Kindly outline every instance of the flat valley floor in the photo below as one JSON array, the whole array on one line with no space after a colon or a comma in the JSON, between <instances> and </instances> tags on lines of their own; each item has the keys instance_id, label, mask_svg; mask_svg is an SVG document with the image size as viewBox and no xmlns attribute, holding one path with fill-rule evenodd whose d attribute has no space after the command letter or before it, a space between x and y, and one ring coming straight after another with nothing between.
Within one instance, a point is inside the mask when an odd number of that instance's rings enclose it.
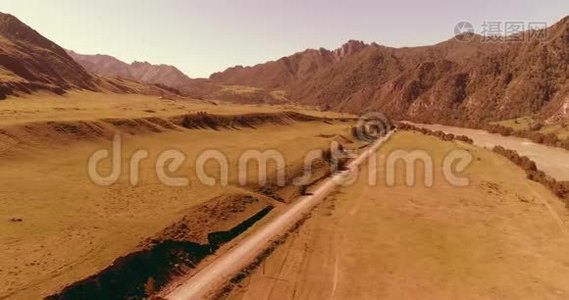
<instances>
[{"instance_id":1,"label":"flat valley floor","mask_svg":"<svg viewBox=\"0 0 569 300\"><path fill-rule=\"evenodd\" d=\"M359 179L355 185L343 188L320 205L306 222L281 245L247 278L229 295L229 299L564 299L569 298L569 237L568 233L569 215L562 202L542 186L527 179L523 171L506 159L486 150L455 142L443 142L435 138L407 132L399 132L379 151L378 186L368 186L368 170L363 170ZM423 149L433 156L435 164L435 182L432 188L425 187L420 179L414 187L407 187L404 183L402 165L398 165L398 180L395 186L386 186L383 165L385 156L395 149ZM450 185L445 181L440 168L444 155L456 148L466 149L474 156L474 162L461 174L470 177L469 187L458 188Z\"/></svg>"}]
</instances>

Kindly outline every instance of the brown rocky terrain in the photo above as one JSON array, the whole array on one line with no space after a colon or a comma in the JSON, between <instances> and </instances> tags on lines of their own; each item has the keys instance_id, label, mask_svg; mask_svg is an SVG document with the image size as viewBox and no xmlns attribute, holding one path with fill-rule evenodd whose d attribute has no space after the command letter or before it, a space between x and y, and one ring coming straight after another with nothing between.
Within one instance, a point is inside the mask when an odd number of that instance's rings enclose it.
<instances>
[{"instance_id":1,"label":"brown rocky terrain","mask_svg":"<svg viewBox=\"0 0 569 300\"><path fill-rule=\"evenodd\" d=\"M362 50L368 46L362 42L353 40L348 42L339 49L332 51L322 48L317 50L313 49L309 49L278 60L261 64L251 67L236 66L225 71L212 74L210 79L217 83L229 85L244 85L265 88L282 88L287 86L294 82L313 78L314 74L338 62L344 58L355 54Z\"/></svg>"},{"instance_id":2,"label":"brown rocky terrain","mask_svg":"<svg viewBox=\"0 0 569 300\"><path fill-rule=\"evenodd\" d=\"M569 16L545 30L531 33L533 37L522 42L489 42L478 36L468 36L470 41L461 41L454 38L436 45L410 48L394 48L351 41L337 50L308 50L271 62L251 67L236 67L212 75L211 79L220 84L247 85L263 88L286 90L288 99L305 104L316 105L328 109L357 113L367 110L379 110L393 117L435 122L460 123L466 120L484 120L505 119L519 116L537 114L544 118L558 115L568 101L569 89ZM545 33L545 39L534 38Z\"/></svg>"},{"instance_id":3,"label":"brown rocky terrain","mask_svg":"<svg viewBox=\"0 0 569 300\"><path fill-rule=\"evenodd\" d=\"M74 88L95 90L96 86L94 77L90 75L78 64L69 57L63 49L23 23L11 15L0 13L0 78L0 97L4 98L15 90L26 92L45 89L61 94L65 90Z\"/></svg>"}]
</instances>

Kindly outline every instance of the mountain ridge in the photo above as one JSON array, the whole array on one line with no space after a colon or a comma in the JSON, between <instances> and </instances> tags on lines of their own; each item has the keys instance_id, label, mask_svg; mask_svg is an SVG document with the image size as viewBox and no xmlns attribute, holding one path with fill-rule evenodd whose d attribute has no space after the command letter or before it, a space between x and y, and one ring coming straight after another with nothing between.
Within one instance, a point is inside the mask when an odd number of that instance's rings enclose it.
<instances>
[{"instance_id":1,"label":"mountain ridge","mask_svg":"<svg viewBox=\"0 0 569 300\"><path fill-rule=\"evenodd\" d=\"M366 110L380 111L395 118L431 122L456 123L472 121L495 120L536 114L546 118L558 113L569 100L569 69L569 16L544 30L525 34L546 34L544 40L529 39L522 42L486 42L481 35L472 35L465 41L454 38L429 46L394 48L374 44L356 43L361 46L339 59L333 59L338 50L310 49L273 61L251 67L235 67L211 75L211 80L219 84L248 85L262 88L284 90L293 102L346 112L360 113Z\"/></svg>"},{"instance_id":2,"label":"mountain ridge","mask_svg":"<svg viewBox=\"0 0 569 300\"><path fill-rule=\"evenodd\" d=\"M193 80L174 66L163 64L152 64L148 62L136 61L129 64L110 55L102 54L88 55L84 54L80 54L72 50L67 50L68 54L88 71L95 74L132 80L148 83L152 83L163 84L174 88L182 86Z\"/></svg>"},{"instance_id":3,"label":"mountain ridge","mask_svg":"<svg viewBox=\"0 0 569 300\"><path fill-rule=\"evenodd\" d=\"M187 94L193 97L202 98L220 89L206 79L194 79L189 77L175 66L164 64L153 64L146 61L135 61L131 63L127 63L110 55L104 54L80 54L72 50L66 50L69 55L90 73L105 77L130 80L148 84L156 84L162 87L176 90L178 93Z\"/></svg>"}]
</instances>

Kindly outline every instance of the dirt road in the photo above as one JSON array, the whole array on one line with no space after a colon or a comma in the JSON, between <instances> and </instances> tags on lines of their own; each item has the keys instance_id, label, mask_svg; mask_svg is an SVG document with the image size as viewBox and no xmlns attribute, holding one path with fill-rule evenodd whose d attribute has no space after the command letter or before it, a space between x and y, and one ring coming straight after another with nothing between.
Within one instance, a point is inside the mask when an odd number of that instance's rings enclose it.
<instances>
[{"instance_id":1,"label":"dirt road","mask_svg":"<svg viewBox=\"0 0 569 300\"><path fill-rule=\"evenodd\" d=\"M482 130L471 129L432 124L414 124L418 126L433 130L440 130L447 133L451 133L457 135L465 135L473 139L475 145L483 147L490 148L499 145L505 148L517 151L521 155L526 156L535 161L539 169L558 180L565 181L569 181L569 151L560 148L552 147L534 143L527 139L512 137L507 137L496 134L492 134Z\"/></svg>"},{"instance_id":2,"label":"dirt road","mask_svg":"<svg viewBox=\"0 0 569 300\"><path fill-rule=\"evenodd\" d=\"M324 199L331 192L352 172L357 172L356 167L367 159L370 153L375 152L381 145L384 142L390 138L391 134L379 140L357 158L348 165L349 170L336 175L322 185L311 195L300 199L285 212L263 228L245 240L239 245L231 251L221 257L188 280L165 297L172 300L183 299L199 299L206 298L211 292L220 287L233 276L253 261L269 243L273 239L284 233L299 220L313 207Z\"/></svg>"}]
</instances>

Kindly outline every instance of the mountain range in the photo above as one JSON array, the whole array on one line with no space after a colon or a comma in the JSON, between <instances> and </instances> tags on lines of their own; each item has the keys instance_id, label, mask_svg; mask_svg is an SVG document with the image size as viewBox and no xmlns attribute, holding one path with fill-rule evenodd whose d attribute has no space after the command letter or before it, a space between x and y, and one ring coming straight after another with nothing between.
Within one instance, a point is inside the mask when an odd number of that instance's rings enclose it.
<instances>
[{"instance_id":1,"label":"mountain range","mask_svg":"<svg viewBox=\"0 0 569 300\"><path fill-rule=\"evenodd\" d=\"M566 119L569 100L569 16L545 30L527 32L528 39L521 41L485 41L484 37L468 33L431 46L394 48L352 40L334 50L310 49L276 60L248 67L238 66L211 75L209 79L191 79L174 66L151 64L147 62L126 63L108 55L83 55L62 48L10 15L0 13L0 96L46 89L59 94L71 89L104 90L115 92L135 92L158 93L168 90L201 98L218 99L243 103L295 103L320 107L321 109L355 113L370 111L380 111L394 118L426 122L457 123L497 120L532 115L545 119Z\"/></svg>"},{"instance_id":2,"label":"mountain range","mask_svg":"<svg viewBox=\"0 0 569 300\"><path fill-rule=\"evenodd\" d=\"M147 62L135 62L128 64L116 58L109 55L87 55L79 54L71 50L67 50L68 55L85 68L88 72L104 76L114 77L138 81L148 83L155 83L167 85L173 87L178 87L183 86L192 80L174 66L166 65L153 65Z\"/></svg>"},{"instance_id":3,"label":"mountain range","mask_svg":"<svg viewBox=\"0 0 569 300\"><path fill-rule=\"evenodd\" d=\"M403 48L394 48L352 41L333 51L323 49L303 51L278 60L250 67L236 67L211 75L211 80L219 84L245 85L286 91L287 98L295 102L340 111L359 113L367 110L380 111L393 117L420 121L453 123L469 121L505 119L534 114L547 118L558 114L569 101L569 16L541 32L528 32L534 39L516 42L488 42L481 36L469 34L430 46Z\"/></svg>"}]
</instances>

